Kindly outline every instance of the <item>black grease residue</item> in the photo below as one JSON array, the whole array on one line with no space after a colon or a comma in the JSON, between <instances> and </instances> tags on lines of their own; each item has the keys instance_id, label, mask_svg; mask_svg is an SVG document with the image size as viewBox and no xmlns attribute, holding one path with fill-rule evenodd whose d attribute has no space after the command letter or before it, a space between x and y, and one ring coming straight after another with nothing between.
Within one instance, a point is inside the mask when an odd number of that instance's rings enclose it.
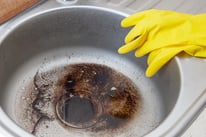
<instances>
[{"instance_id":1,"label":"black grease residue","mask_svg":"<svg viewBox=\"0 0 206 137\"><path fill-rule=\"evenodd\" d=\"M56 93L57 99L58 100L56 105L58 117L63 124L68 123L68 126L72 126L78 128L85 128L90 129L93 131L100 131L108 129L116 129L125 125L134 117L138 110L141 100L138 90L134 85L132 81L127 77L111 68L104 65L92 64L72 64L74 65L69 65L66 71L69 72L63 78L59 80Z\"/></svg>"}]
</instances>

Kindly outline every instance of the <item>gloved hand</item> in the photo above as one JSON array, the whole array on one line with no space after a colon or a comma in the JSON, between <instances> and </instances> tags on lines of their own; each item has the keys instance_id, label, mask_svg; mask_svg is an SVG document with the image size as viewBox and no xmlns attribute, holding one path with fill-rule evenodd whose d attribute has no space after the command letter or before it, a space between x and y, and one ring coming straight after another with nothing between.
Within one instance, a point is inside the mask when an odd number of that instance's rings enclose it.
<instances>
[{"instance_id":1,"label":"gloved hand","mask_svg":"<svg viewBox=\"0 0 206 137\"><path fill-rule=\"evenodd\" d=\"M121 54L124 54L136 49L135 56L137 57L141 57L149 53L148 62L148 67L146 71L146 76L151 77L163 66L176 55L181 52L185 52L189 55L197 57L206 57L206 14L193 15L175 12L173 11L160 10L156 10L152 9L153 10L148 10L134 14L122 20L121 25L123 27L129 27L134 26L132 30L129 32L125 38L125 45L119 48L118 52Z\"/></svg>"}]
</instances>

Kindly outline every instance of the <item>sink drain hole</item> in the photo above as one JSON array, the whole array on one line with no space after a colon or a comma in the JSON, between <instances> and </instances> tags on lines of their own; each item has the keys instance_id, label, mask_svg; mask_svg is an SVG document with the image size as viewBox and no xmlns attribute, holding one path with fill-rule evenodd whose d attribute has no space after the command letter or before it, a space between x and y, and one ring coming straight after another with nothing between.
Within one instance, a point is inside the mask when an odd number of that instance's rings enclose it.
<instances>
[{"instance_id":1,"label":"sink drain hole","mask_svg":"<svg viewBox=\"0 0 206 137\"><path fill-rule=\"evenodd\" d=\"M96 105L93 104L90 100L83 98L78 97L74 97L70 99L69 99L64 102L61 110L62 116L64 120L70 123L83 123L87 122L92 119L95 115L97 110Z\"/></svg>"},{"instance_id":2,"label":"sink drain hole","mask_svg":"<svg viewBox=\"0 0 206 137\"><path fill-rule=\"evenodd\" d=\"M97 122L96 119L98 113L101 112L101 108L97 108L99 107L96 103L91 100L87 98L83 98L79 96L73 96L71 97L62 97L60 101L57 104L56 109L57 113L56 111L58 117L65 125L77 128L85 128L89 127L93 125ZM97 111L99 110L99 112Z\"/></svg>"},{"instance_id":3,"label":"sink drain hole","mask_svg":"<svg viewBox=\"0 0 206 137\"><path fill-rule=\"evenodd\" d=\"M96 131L110 129L115 129L126 125L129 121L133 119L138 110L141 99L137 89L134 85L132 81L125 76L118 72L108 67L103 65L93 64L74 64L68 66L67 70L67 74L63 78L59 80L57 90L56 92L58 100L56 106L56 113L58 118L63 124L71 127L80 128L89 128L93 131Z\"/></svg>"}]
</instances>

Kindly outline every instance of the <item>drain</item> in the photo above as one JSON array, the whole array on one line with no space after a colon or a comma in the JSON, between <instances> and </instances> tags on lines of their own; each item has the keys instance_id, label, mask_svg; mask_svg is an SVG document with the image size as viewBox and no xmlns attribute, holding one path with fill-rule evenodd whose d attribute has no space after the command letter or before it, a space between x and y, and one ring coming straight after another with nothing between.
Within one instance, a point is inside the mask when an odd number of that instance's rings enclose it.
<instances>
[{"instance_id":1,"label":"drain","mask_svg":"<svg viewBox=\"0 0 206 137\"><path fill-rule=\"evenodd\" d=\"M90 99L86 98L83 98L79 96L72 96L68 98L66 97L62 97L60 101L58 101L56 108L57 115L58 117L65 125L70 126L76 128L86 128L90 127L96 123L97 122L99 122L96 119L98 115L98 113L101 113L101 108L95 102Z\"/></svg>"},{"instance_id":2,"label":"drain","mask_svg":"<svg viewBox=\"0 0 206 137\"><path fill-rule=\"evenodd\" d=\"M77 97L73 97L63 102L62 106L60 106L61 118L62 116L63 120L69 123L77 123L75 124L84 123L90 121L95 115L97 110L96 105L94 105L90 100L83 98Z\"/></svg>"},{"instance_id":3,"label":"drain","mask_svg":"<svg viewBox=\"0 0 206 137\"><path fill-rule=\"evenodd\" d=\"M129 79L120 73L108 67L103 65L93 64L72 64L67 69L68 74L58 81L58 87L56 92L58 100L56 107L57 115L60 120L64 124L68 126L79 128L89 128L93 131L97 131L109 129L115 129L125 125L132 119L137 111L140 100L140 96L136 87L132 83Z\"/></svg>"}]
</instances>

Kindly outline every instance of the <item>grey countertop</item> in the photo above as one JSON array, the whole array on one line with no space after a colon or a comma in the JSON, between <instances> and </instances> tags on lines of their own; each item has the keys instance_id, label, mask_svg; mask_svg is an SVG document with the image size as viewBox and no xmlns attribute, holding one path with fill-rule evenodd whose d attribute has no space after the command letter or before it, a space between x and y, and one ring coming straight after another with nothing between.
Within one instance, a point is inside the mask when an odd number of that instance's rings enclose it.
<instances>
[{"instance_id":1,"label":"grey countertop","mask_svg":"<svg viewBox=\"0 0 206 137\"><path fill-rule=\"evenodd\" d=\"M205 137L206 135L206 107L202 112L197 119L194 120L194 122L183 135L182 137Z\"/></svg>"}]
</instances>

